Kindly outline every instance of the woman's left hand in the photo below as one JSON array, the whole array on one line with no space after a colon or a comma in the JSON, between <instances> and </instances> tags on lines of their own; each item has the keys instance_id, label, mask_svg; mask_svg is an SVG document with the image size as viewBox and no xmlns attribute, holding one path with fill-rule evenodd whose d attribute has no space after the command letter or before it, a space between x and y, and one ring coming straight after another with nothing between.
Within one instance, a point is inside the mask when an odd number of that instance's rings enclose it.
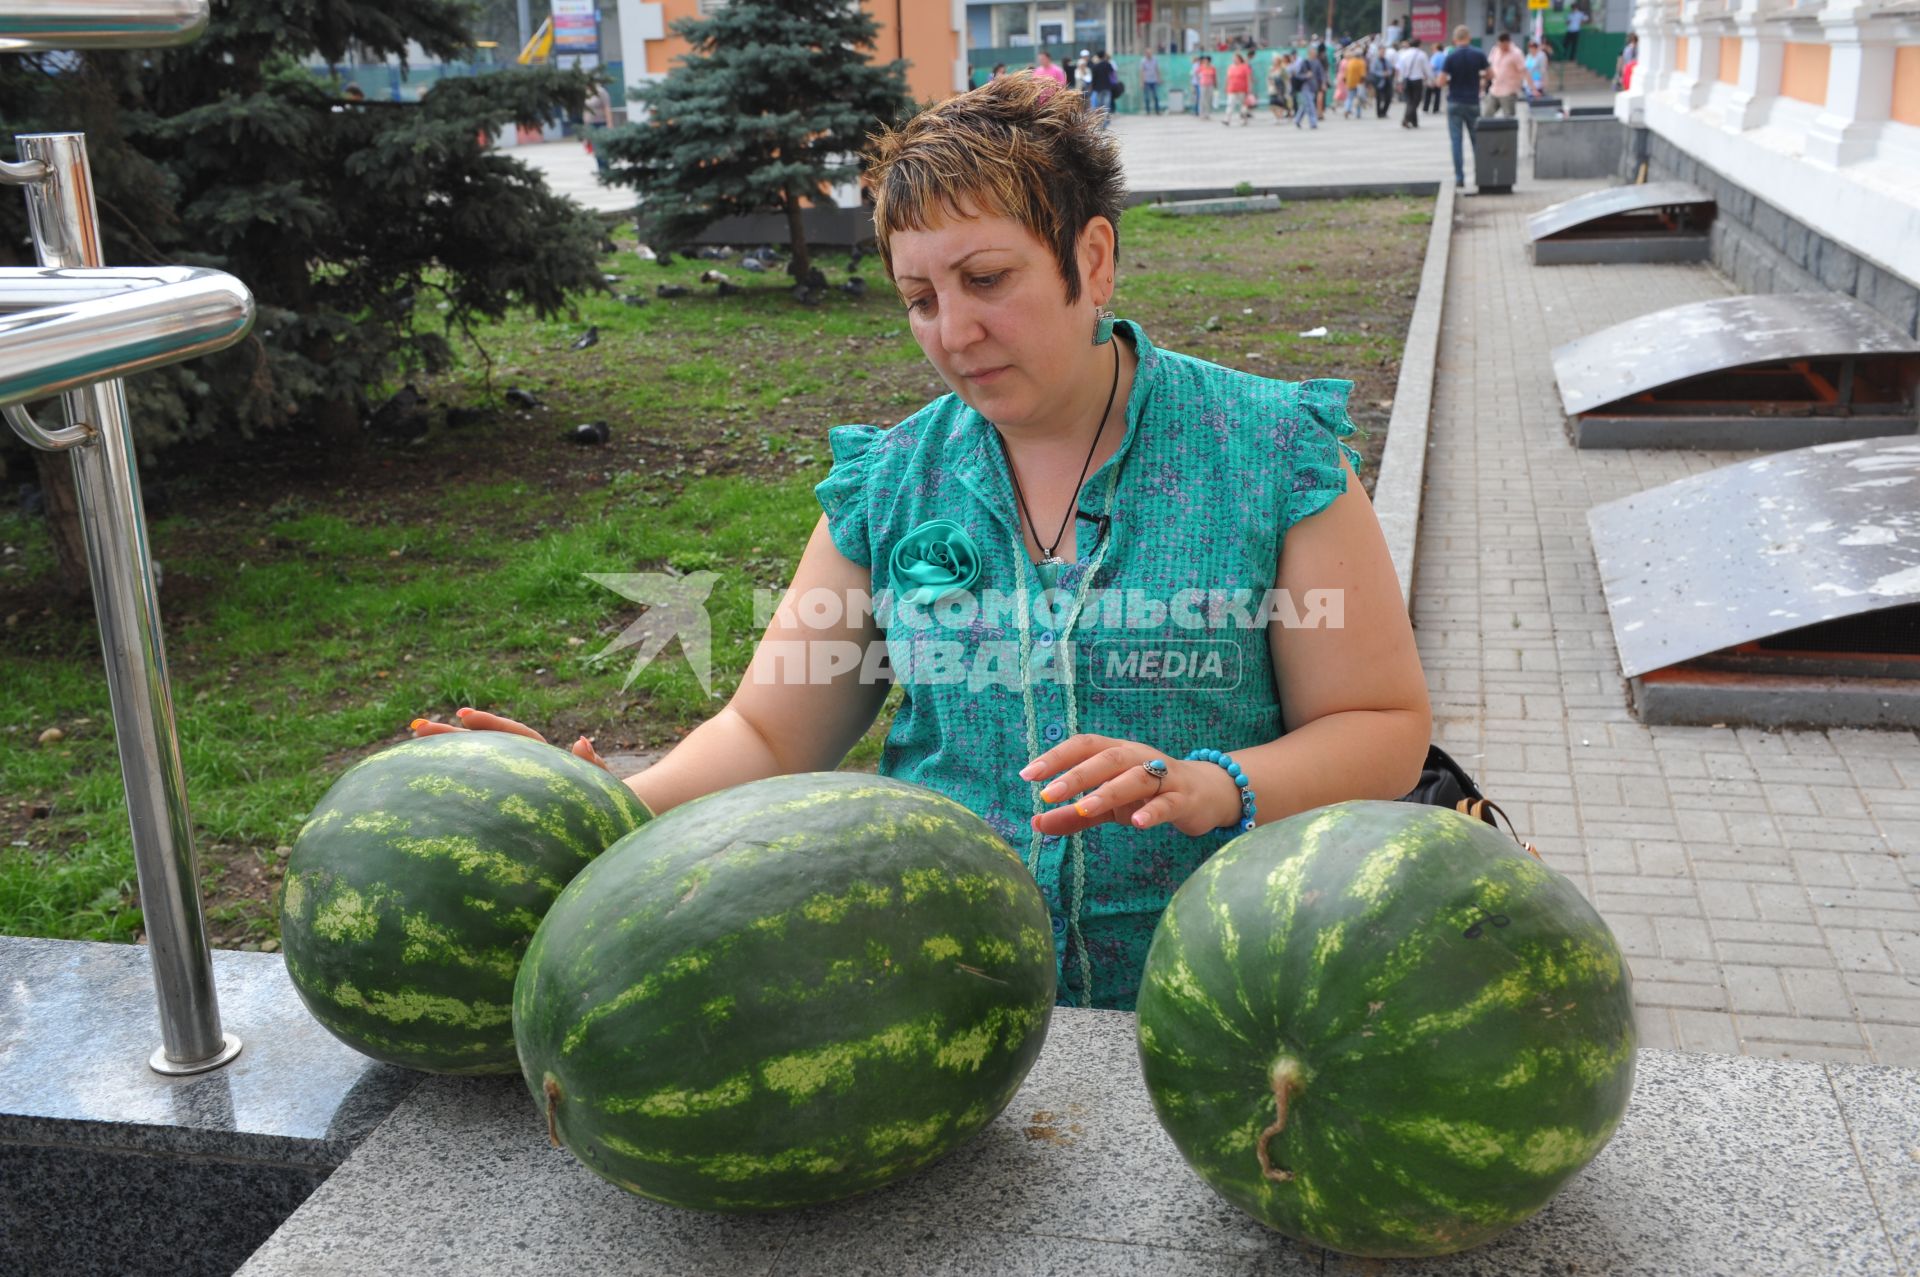
<instances>
[{"instance_id":1,"label":"woman's left hand","mask_svg":"<svg viewBox=\"0 0 1920 1277\"><path fill-rule=\"evenodd\" d=\"M1025 780L1054 777L1041 792L1042 800L1066 804L1032 818L1032 828L1046 835L1068 835L1108 821L1142 829L1166 823L1193 837L1240 821L1239 789L1225 770L1212 762L1177 760L1167 753L1142 743L1090 734L1073 735L1035 758L1019 774ZM1168 774L1159 782L1141 766L1152 758L1165 760Z\"/></svg>"}]
</instances>

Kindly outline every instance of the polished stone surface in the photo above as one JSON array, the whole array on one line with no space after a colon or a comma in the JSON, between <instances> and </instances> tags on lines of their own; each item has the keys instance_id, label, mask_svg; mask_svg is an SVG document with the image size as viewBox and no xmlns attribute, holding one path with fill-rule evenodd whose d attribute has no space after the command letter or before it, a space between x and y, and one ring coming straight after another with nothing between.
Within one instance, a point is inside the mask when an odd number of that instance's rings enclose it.
<instances>
[{"instance_id":1,"label":"polished stone surface","mask_svg":"<svg viewBox=\"0 0 1920 1277\"><path fill-rule=\"evenodd\" d=\"M1076 1273L1377 1273L1382 1265L1342 1259L1272 1234L1226 1205L1189 1171L1156 1123L1140 1077L1129 1014L1061 1009L1029 1081L1006 1112L971 1144L914 1178L840 1206L773 1217L722 1217L675 1211L620 1192L547 1145L540 1113L512 1079L428 1079L241 1270L243 1277L485 1271L496 1274ZM1920 1145L1919 1075L1893 1070L1642 1050L1634 1101L1616 1139L1541 1215L1481 1249L1438 1261L1393 1264L1395 1275L1535 1274L1920 1274L1913 1252L1920 1207L1912 1151Z\"/></svg>"},{"instance_id":2,"label":"polished stone surface","mask_svg":"<svg viewBox=\"0 0 1920 1277\"><path fill-rule=\"evenodd\" d=\"M15 1277L225 1277L238 1267L327 1176L327 1167L195 1158L85 1146L0 1144L0 1270Z\"/></svg>"},{"instance_id":3,"label":"polished stone surface","mask_svg":"<svg viewBox=\"0 0 1920 1277\"><path fill-rule=\"evenodd\" d=\"M242 1039L245 1049L230 1065L205 1074L170 1079L152 1072L146 1061L160 1042L155 993L146 950L140 946L0 937L0 1144L77 1145L156 1153L195 1154L325 1168L337 1165L425 1075L372 1061L335 1040L308 1014L291 986L279 955L215 951L214 969L224 1028Z\"/></svg>"}]
</instances>

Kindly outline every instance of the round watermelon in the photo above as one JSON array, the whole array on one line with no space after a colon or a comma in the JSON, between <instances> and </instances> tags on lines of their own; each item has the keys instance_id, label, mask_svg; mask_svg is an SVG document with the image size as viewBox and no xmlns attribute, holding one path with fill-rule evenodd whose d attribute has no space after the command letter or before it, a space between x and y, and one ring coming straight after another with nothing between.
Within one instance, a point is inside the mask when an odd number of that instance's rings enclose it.
<instances>
[{"instance_id":1,"label":"round watermelon","mask_svg":"<svg viewBox=\"0 0 1920 1277\"><path fill-rule=\"evenodd\" d=\"M828 1202L872 1189L930 1163L976 1134L1009 1103L1040 1050L1056 992L1049 912L1036 885L1011 848L968 809L928 789L885 778L841 772L781 776L729 788L674 808L610 849L563 893L536 935L514 992L514 1025L523 1073L550 1132L595 1173L629 1191L679 1207L730 1212L766 1211Z\"/></svg>"},{"instance_id":2,"label":"round watermelon","mask_svg":"<svg viewBox=\"0 0 1920 1277\"><path fill-rule=\"evenodd\" d=\"M406 742L363 760L341 776L313 811L291 848L281 902L281 942L293 986L318 1021L349 1046L382 1061L439 1073L510 1073L516 1070L510 1007L514 977L534 931L564 886L603 849L650 819L645 807L619 779L559 748L513 734L489 731L439 734Z\"/></svg>"},{"instance_id":3,"label":"round watermelon","mask_svg":"<svg viewBox=\"0 0 1920 1277\"><path fill-rule=\"evenodd\" d=\"M1235 1206L1289 1237L1368 1258L1433 1256L1479 1245L1533 1215L1606 1144L1624 1113L1632 1085L1635 1036L1629 970L1608 928L1572 884L1491 827L1446 809L1396 802L1346 802L1259 827L1229 843L1175 892L1151 943L1137 1006L1141 1066L1160 1121L1196 1172Z\"/></svg>"}]
</instances>

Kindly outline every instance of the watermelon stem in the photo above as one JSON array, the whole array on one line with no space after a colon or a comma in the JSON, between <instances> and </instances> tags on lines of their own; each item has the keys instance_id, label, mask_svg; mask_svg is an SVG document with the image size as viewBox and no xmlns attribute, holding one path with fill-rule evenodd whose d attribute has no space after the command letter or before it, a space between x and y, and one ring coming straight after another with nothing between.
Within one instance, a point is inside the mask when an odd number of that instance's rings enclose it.
<instances>
[{"instance_id":1,"label":"watermelon stem","mask_svg":"<svg viewBox=\"0 0 1920 1277\"><path fill-rule=\"evenodd\" d=\"M557 1148L562 1146L557 1134L557 1109L561 1093L557 1080L550 1074L545 1077L543 1088L547 1100L546 1111L549 1139L552 1147Z\"/></svg>"},{"instance_id":2,"label":"watermelon stem","mask_svg":"<svg viewBox=\"0 0 1920 1277\"><path fill-rule=\"evenodd\" d=\"M1276 1109L1276 1120L1262 1131L1256 1146L1256 1153L1264 1177L1275 1182L1287 1182L1294 1179L1294 1172L1273 1166L1269 1152L1269 1142L1284 1129L1287 1119L1289 1098L1300 1086L1303 1070L1296 1060L1284 1055L1276 1060L1271 1071L1271 1083Z\"/></svg>"}]
</instances>

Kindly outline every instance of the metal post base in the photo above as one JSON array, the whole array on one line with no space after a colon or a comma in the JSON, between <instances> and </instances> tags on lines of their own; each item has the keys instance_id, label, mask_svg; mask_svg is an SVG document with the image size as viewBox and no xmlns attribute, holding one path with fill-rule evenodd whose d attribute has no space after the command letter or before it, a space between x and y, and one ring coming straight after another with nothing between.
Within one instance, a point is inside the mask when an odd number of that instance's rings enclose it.
<instances>
[{"instance_id":1,"label":"metal post base","mask_svg":"<svg viewBox=\"0 0 1920 1277\"><path fill-rule=\"evenodd\" d=\"M223 1066L236 1058L243 1048L243 1044L239 1038L230 1032L223 1032L223 1048L213 1055L200 1060L183 1062L173 1060L167 1056L164 1046L156 1049L149 1059L149 1066L155 1072L169 1076L184 1076L206 1072Z\"/></svg>"}]
</instances>

